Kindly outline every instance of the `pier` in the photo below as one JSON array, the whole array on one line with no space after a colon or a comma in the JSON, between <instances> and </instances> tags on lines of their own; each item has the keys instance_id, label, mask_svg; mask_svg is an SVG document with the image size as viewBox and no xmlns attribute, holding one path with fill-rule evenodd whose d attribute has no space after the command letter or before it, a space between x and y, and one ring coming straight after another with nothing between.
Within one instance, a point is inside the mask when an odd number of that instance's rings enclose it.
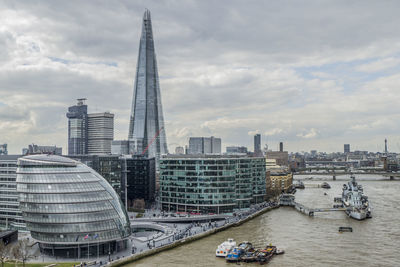
<instances>
[{"instance_id":1,"label":"pier","mask_svg":"<svg viewBox=\"0 0 400 267\"><path fill-rule=\"evenodd\" d=\"M283 194L280 199L280 206L291 206L293 207L300 212L305 214L309 216L314 216L314 213L319 212L327 212L342 211L346 211L346 208L341 207L329 208L310 208L302 204L295 201L295 199L294 195L288 194Z\"/></svg>"}]
</instances>

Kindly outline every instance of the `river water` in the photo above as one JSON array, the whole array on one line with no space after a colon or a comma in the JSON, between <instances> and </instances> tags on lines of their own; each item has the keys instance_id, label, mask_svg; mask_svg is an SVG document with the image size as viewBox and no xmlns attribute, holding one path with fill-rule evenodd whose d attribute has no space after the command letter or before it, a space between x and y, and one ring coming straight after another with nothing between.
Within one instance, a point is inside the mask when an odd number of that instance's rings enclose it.
<instances>
[{"instance_id":1,"label":"river water","mask_svg":"<svg viewBox=\"0 0 400 267\"><path fill-rule=\"evenodd\" d=\"M367 178L367 180L358 180L363 185L365 194L369 197L373 218L362 221L358 221L348 218L344 212L316 213L315 217L309 217L290 207L282 207L264 214L238 227L234 227L222 232L194 242L156 255L128 265L129 266L235 266L235 264L226 263L224 259L214 257L217 246L228 238L233 238L238 242L246 240L260 247L266 244L271 243L285 250L285 254L275 256L266 266L400 266L400 181L385 181ZM347 177L338 177L338 181L328 181L332 189L312 188L310 187L296 192L296 201L312 208L330 208L333 204L333 198L340 195L342 186L346 181ZM350 226L354 229L352 233L338 233L338 226ZM322 180L302 180L307 185L320 184ZM241 263L242 266L257 266L257 263Z\"/></svg>"}]
</instances>

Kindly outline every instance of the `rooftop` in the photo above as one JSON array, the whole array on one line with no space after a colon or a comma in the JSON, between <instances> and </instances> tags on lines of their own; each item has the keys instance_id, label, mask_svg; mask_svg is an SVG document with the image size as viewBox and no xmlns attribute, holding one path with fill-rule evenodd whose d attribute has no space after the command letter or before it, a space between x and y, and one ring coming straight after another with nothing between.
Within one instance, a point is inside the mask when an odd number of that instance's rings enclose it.
<instances>
[{"instance_id":1,"label":"rooftop","mask_svg":"<svg viewBox=\"0 0 400 267\"><path fill-rule=\"evenodd\" d=\"M47 163L56 163L71 164L75 164L78 162L72 159L56 155L48 154L37 154L35 155L30 155L22 157L20 160L26 160L39 161Z\"/></svg>"},{"instance_id":2,"label":"rooftop","mask_svg":"<svg viewBox=\"0 0 400 267\"><path fill-rule=\"evenodd\" d=\"M228 154L220 155L222 154L182 154L168 154L162 156L162 159L221 159L234 158L232 159L239 158L263 158L264 160L264 157L250 157L246 155L230 154L226 155Z\"/></svg>"}]
</instances>

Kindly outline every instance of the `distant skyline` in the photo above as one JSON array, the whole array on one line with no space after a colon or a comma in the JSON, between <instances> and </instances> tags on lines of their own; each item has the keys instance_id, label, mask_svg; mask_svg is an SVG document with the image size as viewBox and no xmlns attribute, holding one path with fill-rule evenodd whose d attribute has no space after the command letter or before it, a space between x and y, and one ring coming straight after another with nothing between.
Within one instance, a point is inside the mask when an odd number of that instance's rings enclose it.
<instances>
[{"instance_id":1,"label":"distant skyline","mask_svg":"<svg viewBox=\"0 0 400 267\"><path fill-rule=\"evenodd\" d=\"M275 151L282 140L287 151L343 151L343 144L350 144L352 150L384 151L384 138L388 139L388 152L400 152L400 95L399 91L400 77L400 2L396 1L220 1L144 1L36 1L0 1L0 144L7 143L9 154L21 153L22 148L31 143L62 146L65 154L67 150L67 108L75 103L77 98L88 98L89 113L109 111L115 114L115 139L126 139L128 129L142 18L145 7L151 11L154 37L167 138L170 151L187 144L190 136L221 136L223 152L226 146L237 145L253 149L253 137L256 132L262 134L262 149L266 143Z\"/></svg>"}]
</instances>

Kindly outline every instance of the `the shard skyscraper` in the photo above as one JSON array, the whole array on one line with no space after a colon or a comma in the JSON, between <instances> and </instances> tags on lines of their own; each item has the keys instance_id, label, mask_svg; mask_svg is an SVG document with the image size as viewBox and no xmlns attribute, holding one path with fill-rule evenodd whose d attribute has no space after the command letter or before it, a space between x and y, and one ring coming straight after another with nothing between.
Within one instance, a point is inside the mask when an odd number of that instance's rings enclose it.
<instances>
[{"instance_id":1,"label":"the shard skyscraper","mask_svg":"<svg viewBox=\"0 0 400 267\"><path fill-rule=\"evenodd\" d=\"M151 22L150 11L146 10L143 17L143 22L139 50L137 65L136 76L134 87L128 139L133 142L130 148L130 154L141 154L150 157L155 157L157 163L160 155L168 153L161 99L158 72Z\"/></svg>"}]
</instances>

